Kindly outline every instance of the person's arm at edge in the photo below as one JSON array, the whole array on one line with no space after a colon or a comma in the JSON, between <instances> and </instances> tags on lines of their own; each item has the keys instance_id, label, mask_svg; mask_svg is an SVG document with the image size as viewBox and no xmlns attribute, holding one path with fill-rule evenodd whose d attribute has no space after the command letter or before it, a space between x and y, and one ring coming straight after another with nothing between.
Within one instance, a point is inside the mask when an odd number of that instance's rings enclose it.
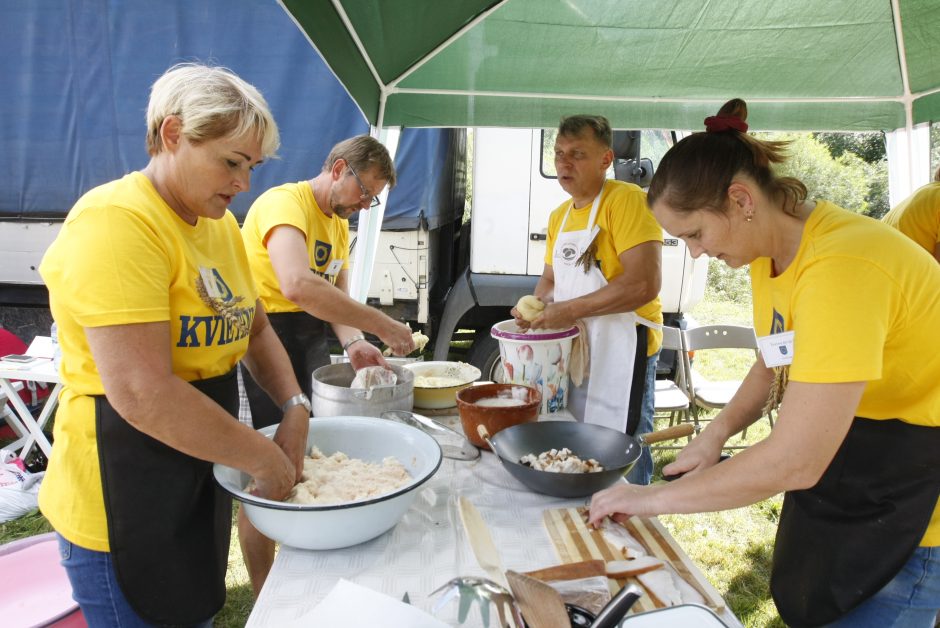
<instances>
[{"instance_id":1,"label":"person's arm at edge","mask_svg":"<svg viewBox=\"0 0 940 628\"><path fill-rule=\"evenodd\" d=\"M294 396L303 393L302 389L297 381L287 353L266 315L262 303L258 299L248 349L242 361L258 385L266 392L278 408ZM273 439L287 455L294 466L296 473L296 481L299 481L303 471L303 460L306 454L310 412L302 405L295 405L286 412L281 419Z\"/></svg>"},{"instance_id":2,"label":"person's arm at edge","mask_svg":"<svg viewBox=\"0 0 940 628\"><path fill-rule=\"evenodd\" d=\"M337 322L378 334L382 327L384 313L353 300L346 292L337 289L327 280L311 272L304 234L294 226L280 225L271 230L265 243L282 295L309 314L321 320L331 323Z\"/></svg>"},{"instance_id":3,"label":"person's arm at edge","mask_svg":"<svg viewBox=\"0 0 940 628\"><path fill-rule=\"evenodd\" d=\"M334 333L342 346L344 346L351 340L363 334L362 330L351 324L346 321L341 322L334 321L330 323ZM336 279L335 288L348 298L349 293L348 278L348 271L342 269L338 274ZM365 340L355 344L368 344ZM349 348L352 349L352 344Z\"/></svg>"},{"instance_id":4,"label":"person's arm at edge","mask_svg":"<svg viewBox=\"0 0 940 628\"><path fill-rule=\"evenodd\" d=\"M266 243L267 249L283 296L314 317L332 324L339 340L344 345L361 330L377 335L399 355L405 355L414 349L414 343L407 326L392 319L379 310L358 302L349 296L346 287L348 271L344 270L338 272L336 286L310 271L308 254L303 234L293 226L281 225L271 230Z\"/></svg>"},{"instance_id":5,"label":"person's arm at edge","mask_svg":"<svg viewBox=\"0 0 940 628\"><path fill-rule=\"evenodd\" d=\"M278 500L286 496L294 483L294 467L284 452L268 438L236 420L218 404L172 372L170 354L170 327L168 321L150 323L128 324L85 328L86 336L108 400L116 411L136 429L188 455L215 463L220 463L246 472L255 479L258 493L263 497Z\"/></svg>"},{"instance_id":6,"label":"person's arm at edge","mask_svg":"<svg viewBox=\"0 0 940 628\"><path fill-rule=\"evenodd\" d=\"M335 322L331 324L334 333L348 355L350 362L357 371L362 368L370 366L381 366L385 368L389 367L380 350L364 339L361 330L345 324ZM398 341L390 339L387 331L382 337L396 355L406 355L414 350L414 340L409 328L401 324L395 323L392 327L392 333ZM340 270L336 280L336 288L344 294L348 294L348 274L347 270Z\"/></svg>"},{"instance_id":7,"label":"person's arm at edge","mask_svg":"<svg viewBox=\"0 0 940 628\"><path fill-rule=\"evenodd\" d=\"M677 481L646 487L627 485L599 492L592 498L590 522L598 525L604 516L613 515L619 520L625 515L645 516L672 513L708 512L746 506L784 491L806 489L815 485L828 467L849 430L865 386L865 382L832 383L826 384L790 381L775 426L768 437L722 463L684 477Z\"/></svg>"},{"instance_id":8,"label":"person's arm at edge","mask_svg":"<svg viewBox=\"0 0 940 628\"><path fill-rule=\"evenodd\" d=\"M545 264L543 268L543 272L534 290L533 294L537 297L544 303L548 304L553 302L554 298L554 275L553 266L549 264Z\"/></svg>"}]
</instances>

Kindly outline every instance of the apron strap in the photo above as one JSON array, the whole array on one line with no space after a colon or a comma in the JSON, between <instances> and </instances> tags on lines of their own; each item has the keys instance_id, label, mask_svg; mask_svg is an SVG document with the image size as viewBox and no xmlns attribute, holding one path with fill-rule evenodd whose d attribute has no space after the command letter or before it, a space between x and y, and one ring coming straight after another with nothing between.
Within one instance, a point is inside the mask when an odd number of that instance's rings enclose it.
<instances>
[{"instance_id":1,"label":"apron strap","mask_svg":"<svg viewBox=\"0 0 940 628\"><path fill-rule=\"evenodd\" d=\"M636 326L637 337L628 410L626 433L630 436L634 436L639 425L642 411L642 407L646 384L647 360L648 331L640 326Z\"/></svg>"},{"instance_id":2,"label":"apron strap","mask_svg":"<svg viewBox=\"0 0 940 628\"><path fill-rule=\"evenodd\" d=\"M663 327L663 324L654 322L648 319L641 317L634 312L635 317L638 324L654 330L661 331Z\"/></svg>"},{"instance_id":3,"label":"apron strap","mask_svg":"<svg viewBox=\"0 0 940 628\"><path fill-rule=\"evenodd\" d=\"M595 224L599 208L606 184L606 179L593 202L586 229L591 230ZM569 203L559 229L559 235L563 232L572 208L573 208L573 198Z\"/></svg>"}]
</instances>

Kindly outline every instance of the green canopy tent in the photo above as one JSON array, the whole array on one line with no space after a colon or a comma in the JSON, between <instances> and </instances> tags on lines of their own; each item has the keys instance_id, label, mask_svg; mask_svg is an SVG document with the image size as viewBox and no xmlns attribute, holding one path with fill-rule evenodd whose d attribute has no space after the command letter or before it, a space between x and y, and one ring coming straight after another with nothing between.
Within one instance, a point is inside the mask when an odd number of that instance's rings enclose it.
<instances>
[{"instance_id":1,"label":"green canopy tent","mask_svg":"<svg viewBox=\"0 0 940 628\"><path fill-rule=\"evenodd\" d=\"M757 127L778 130L891 130L940 118L940 4L935 0L680 0L649 2L623 0L283 0L285 6L375 126L553 126L563 113L588 107L606 114L618 128L700 128L703 118L731 96L745 97L753 106L752 119Z\"/></svg>"},{"instance_id":2,"label":"green canopy tent","mask_svg":"<svg viewBox=\"0 0 940 628\"><path fill-rule=\"evenodd\" d=\"M775 130L887 131L891 197L898 200L929 179L929 122L940 119L940 1L929 0L656 0L280 0L359 106L367 120L378 129L408 126L479 126L552 127L565 114L589 111L607 116L616 128L702 129L702 121L731 96L749 101L751 129Z\"/></svg>"}]
</instances>

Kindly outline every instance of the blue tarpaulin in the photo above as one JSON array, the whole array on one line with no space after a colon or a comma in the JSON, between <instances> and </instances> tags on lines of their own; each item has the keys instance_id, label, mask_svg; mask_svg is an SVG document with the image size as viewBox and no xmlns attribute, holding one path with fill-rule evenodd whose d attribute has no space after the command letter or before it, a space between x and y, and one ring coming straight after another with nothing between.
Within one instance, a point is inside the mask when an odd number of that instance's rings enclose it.
<instances>
[{"instance_id":1,"label":"blue tarpaulin","mask_svg":"<svg viewBox=\"0 0 940 628\"><path fill-rule=\"evenodd\" d=\"M279 125L282 142L278 159L263 164L252 177L252 189L236 197L231 209L241 219L256 196L274 185L311 178L319 171L331 146L341 139L369 131L364 116L281 6L271 0L206 0L199 2L154 2L147 0L86 0L78 3L55 0L7 1L0 3L0 139L3 166L0 170L0 218L62 218L78 197L93 187L145 166L148 160L145 147L145 115L150 84L172 64L187 61L206 62L230 68L263 92ZM422 218L436 224L445 203L455 210L440 177L447 162L446 151L456 132L428 129L404 131L398 156L400 184L389 200L385 228L414 228Z\"/></svg>"}]
</instances>

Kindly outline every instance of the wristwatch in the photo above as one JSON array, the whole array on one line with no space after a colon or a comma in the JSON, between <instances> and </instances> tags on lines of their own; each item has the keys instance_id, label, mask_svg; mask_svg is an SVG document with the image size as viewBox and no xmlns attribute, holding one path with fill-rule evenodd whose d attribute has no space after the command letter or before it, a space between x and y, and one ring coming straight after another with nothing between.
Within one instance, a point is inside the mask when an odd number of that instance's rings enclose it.
<instances>
[{"instance_id":1,"label":"wristwatch","mask_svg":"<svg viewBox=\"0 0 940 628\"><path fill-rule=\"evenodd\" d=\"M286 413L291 408L298 405L301 405L305 407L308 413L311 411L311 404L308 398L305 394L301 393L291 397L281 405L280 409L282 413Z\"/></svg>"}]
</instances>

